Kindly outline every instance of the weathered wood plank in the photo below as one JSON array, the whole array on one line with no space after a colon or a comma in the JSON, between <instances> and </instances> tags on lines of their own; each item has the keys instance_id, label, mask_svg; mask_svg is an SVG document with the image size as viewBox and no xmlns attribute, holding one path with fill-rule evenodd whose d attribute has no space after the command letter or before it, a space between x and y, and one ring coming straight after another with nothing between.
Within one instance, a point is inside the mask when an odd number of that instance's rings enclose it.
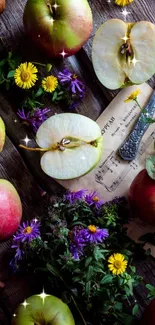
<instances>
[{"instance_id":1,"label":"weathered wood plank","mask_svg":"<svg viewBox=\"0 0 155 325\"><path fill-rule=\"evenodd\" d=\"M31 219L42 213L42 201L41 192L39 188L34 179L26 167L22 160L20 155L9 139L7 137L3 152L0 155L0 178L4 178L9 180L16 188L20 196L22 202L23 210L23 219ZM25 277L21 279L13 276L10 277L11 273L9 269L9 261L11 257L12 253L11 244L11 239L4 242L0 242L0 281L3 281L5 284L5 288L0 290L0 305L2 309L10 310L11 314L14 310L14 309L28 293L30 287L26 281ZM0 310L0 324L4 324L7 325L5 318Z\"/></svg>"}]
</instances>

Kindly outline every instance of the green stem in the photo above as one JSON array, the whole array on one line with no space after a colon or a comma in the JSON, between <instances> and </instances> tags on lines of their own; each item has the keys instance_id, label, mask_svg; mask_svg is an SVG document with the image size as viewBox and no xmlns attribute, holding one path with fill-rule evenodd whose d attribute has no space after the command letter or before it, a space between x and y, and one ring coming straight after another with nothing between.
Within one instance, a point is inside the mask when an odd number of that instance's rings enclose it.
<instances>
[{"instance_id":1,"label":"green stem","mask_svg":"<svg viewBox=\"0 0 155 325\"><path fill-rule=\"evenodd\" d=\"M84 325L87 325L85 320L76 302L73 296L71 295L72 300L76 308L80 315Z\"/></svg>"},{"instance_id":2,"label":"green stem","mask_svg":"<svg viewBox=\"0 0 155 325\"><path fill-rule=\"evenodd\" d=\"M134 100L137 104L140 109L143 110L142 106L140 105L137 99L134 99Z\"/></svg>"},{"instance_id":3,"label":"green stem","mask_svg":"<svg viewBox=\"0 0 155 325\"><path fill-rule=\"evenodd\" d=\"M46 64L41 63L33 61L32 62L33 64L38 65L45 67L46 67Z\"/></svg>"}]
</instances>

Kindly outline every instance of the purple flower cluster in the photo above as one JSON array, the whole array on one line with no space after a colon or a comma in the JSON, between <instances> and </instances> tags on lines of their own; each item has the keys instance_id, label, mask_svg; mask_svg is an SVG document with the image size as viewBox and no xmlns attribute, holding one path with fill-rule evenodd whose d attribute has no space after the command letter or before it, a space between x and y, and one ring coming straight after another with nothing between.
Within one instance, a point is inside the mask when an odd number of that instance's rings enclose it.
<instances>
[{"instance_id":1,"label":"purple flower cluster","mask_svg":"<svg viewBox=\"0 0 155 325\"><path fill-rule=\"evenodd\" d=\"M84 97L86 90L84 83L80 80L79 79L75 73L71 73L68 69L64 69L63 71L58 73L58 78L61 85L67 89L70 93L73 100L73 101L69 108L72 109L76 108L78 104Z\"/></svg>"},{"instance_id":2,"label":"purple flower cluster","mask_svg":"<svg viewBox=\"0 0 155 325\"><path fill-rule=\"evenodd\" d=\"M36 108L33 112L29 112L25 113L24 109L20 110L18 110L17 115L26 123L31 126L32 126L34 132L38 132L37 131L40 126L47 118L47 113L51 110L46 108L44 109Z\"/></svg>"},{"instance_id":3,"label":"purple flower cluster","mask_svg":"<svg viewBox=\"0 0 155 325\"><path fill-rule=\"evenodd\" d=\"M93 225L89 225L88 228L84 228L80 229L77 227L75 227L71 233L72 233L72 237L70 247L70 251L74 259L79 260L82 255L84 255L84 248L89 245L94 244L102 243L109 235L107 229L101 229Z\"/></svg>"},{"instance_id":4,"label":"purple flower cluster","mask_svg":"<svg viewBox=\"0 0 155 325\"><path fill-rule=\"evenodd\" d=\"M16 251L14 259L10 262L10 266L13 267L14 263L15 265L17 261L22 259L23 255L24 255L23 246L24 243L28 243L40 236L40 222L35 219L31 220L33 221L27 222L29 221L23 222L23 223L18 229L16 233L13 237L13 245L10 247L17 250Z\"/></svg>"},{"instance_id":5,"label":"purple flower cluster","mask_svg":"<svg viewBox=\"0 0 155 325\"><path fill-rule=\"evenodd\" d=\"M87 191L86 189L82 189L78 191L73 192L75 191L72 192L68 191L70 192L66 192L68 193L64 195L64 199L68 201L69 201L70 204L72 204L77 200L83 200L85 198Z\"/></svg>"},{"instance_id":6,"label":"purple flower cluster","mask_svg":"<svg viewBox=\"0 0 155 325\"><path fill-rule=\"evenodd\" d=\"M76 192L68 192L64 197L65 200L69 201L69 202L71 205L75 203L78 200L82 200L86 202L89 206L95 206L96 209L99 209L104 203L104 201L100 198L99 194L95 191L94 191L90 193L85 189L82 189Z\"/></svg>"}]
</instances>

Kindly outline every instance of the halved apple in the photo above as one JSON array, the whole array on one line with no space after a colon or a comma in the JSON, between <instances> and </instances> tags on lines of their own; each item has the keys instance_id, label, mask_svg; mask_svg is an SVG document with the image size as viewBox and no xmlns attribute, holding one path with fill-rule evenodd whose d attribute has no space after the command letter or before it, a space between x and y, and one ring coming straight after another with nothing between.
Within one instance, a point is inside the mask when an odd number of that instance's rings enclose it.
<instances>
[{"instance_id":1,"label":"halved apple","mask_svg":"<svg viewBox=\"0 0 155 325\"><path fill-rule=\"evenodd\" d=\"M36 140L38 144L41 148L49 148L46 153L44 153L41 159L41 166L44 172L48 175L54 178L59 179L72 179L78 177L87 173L95 167L99 160L101 156L102 152L102 139L101 132L100 128L97 123L90 119L84 116L78 114L68 113L63 113L51 117L42 124L39 129L36 136Z\"/></svg>"},{"instance_id":2,"label":"halved apple","mask_svg":"<svg viewBox=\"0 0 155 325\"><path fill-rule=\"evenodd\" d=\"M155 72L155 25L150 22L144 21L133 23L126 23L118 19L112 19L105 22L98 30L94 38L92 50L92 58L94 69L99 80L104 86L110 89L117 89L129 85L136 84L140 84L150 79Z\"/></svg>"},{"instance_id":3,"label":"halved apple","mask_svg":"<svg viewBox=\"0 0 155 325\"><path fill-rule=\"evenodd\" d=\"M1 117L0 118L0 152L2 152L5 141L5 125Z\"/></svg>"}]
</instances>

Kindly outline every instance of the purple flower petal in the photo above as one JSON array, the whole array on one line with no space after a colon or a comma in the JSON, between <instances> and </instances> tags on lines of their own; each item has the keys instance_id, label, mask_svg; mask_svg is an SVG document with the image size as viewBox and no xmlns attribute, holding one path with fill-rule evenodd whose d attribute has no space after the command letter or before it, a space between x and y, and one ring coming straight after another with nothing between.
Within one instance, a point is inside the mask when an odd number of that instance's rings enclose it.
<instances>
[{"instance_id":1,"label":"purple flower petal","mask_svg":"<svg viewBox=\"0 0 155 325\"><path fill-rule=\"evenodd\" d=\"M104 201L100 198L99 194L95 191L93 192L92 192L89 194L85 196L85 200L89 206L91 206L93 205L97 208L95 209L99 209L104 203Z\"/></svg>"},{"instance_id":2,"label":"purple flower petal","mask_svg":"<svg viewBox=\"0 0 155 325\"><path fill-rule=\"evenodd\" d=\"M68 201L69 201L70 204L72 204L77 200L83 200L85 198L87 191L86 189L81 189L81 190L74 192L68 192L65 196L64 194L64 199Z\"/></svg>"},{"instance_id":3,"label":"purple flower petal","mask_svg":"<svg viewBox=\"0 0 155 325\"><path fill-rule=\"evenodd\" d=\"M39 109L35 109L32 113L28 112L26 114L23 108L20 112L20 110L18 110L17 115L24 121L29 124L33 128L34 132L36 132L40 126L47 118L47 113L50 112L50 109L44 108L46 109L42 109L38 108Z\"/></svg>"}]
</instances>

